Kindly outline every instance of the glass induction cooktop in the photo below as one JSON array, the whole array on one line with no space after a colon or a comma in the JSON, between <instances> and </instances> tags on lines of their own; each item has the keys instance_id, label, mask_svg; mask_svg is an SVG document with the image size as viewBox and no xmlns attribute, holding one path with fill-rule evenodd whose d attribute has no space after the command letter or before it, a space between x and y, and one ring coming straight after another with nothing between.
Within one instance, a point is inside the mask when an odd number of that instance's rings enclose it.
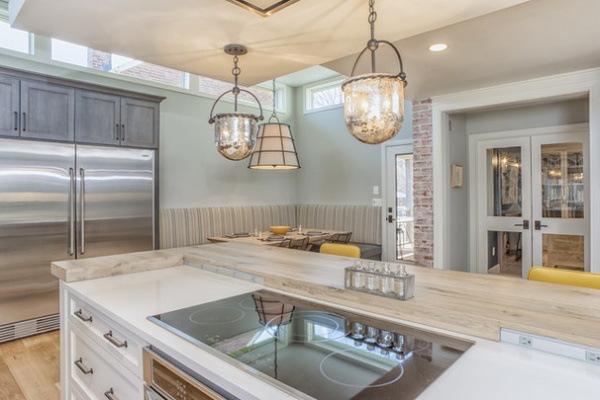
<instances>
[{"instance_id":1,"label":"glass induction cooktop","mask_svg":"<svg viewBox=\"0 0 600 400\"><path fill-rule=\"evenodd\" d=\"M473 343L357 314L265 290L261 290L216 301L152 316L149 319L190 341L234 363L241 363L260 372L259 376L285 390L291 388L318 399L414 399L470 347Z\"/></svg>"}]
</instances>

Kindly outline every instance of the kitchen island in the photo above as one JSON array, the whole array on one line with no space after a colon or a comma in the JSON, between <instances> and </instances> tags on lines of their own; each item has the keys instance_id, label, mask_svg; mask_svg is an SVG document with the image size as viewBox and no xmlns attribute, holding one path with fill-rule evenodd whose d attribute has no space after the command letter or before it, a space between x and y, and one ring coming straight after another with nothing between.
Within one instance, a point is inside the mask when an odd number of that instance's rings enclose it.
<instances>
[{"instance_id":1,"label":"kitchen island","mask_svg":"<svg viewBox=\"0 0 600 400\"><path fill-rule=\"evenodd\" d=\"M69 310L68 297L74 296L109 320L129 331L144 345L152 345L241 398L294 398L294 393L275 386L175 335L146 319L151 315L256 290L263 287L331 304L388 320L474 341L475 345L421 395L421 399L472 398L523 399L596 398L600 385L600 366L499 341L502 328L526 333L535 339L539 335L582 346L600 348L600 299L596 291L506 278L481 276L447 271L408 268L408 272L416 275L415 298L403 302L343 289L344 269L352 261L345 258L284 249L226 243L54 263L52 272L63 280L61 292L63 311ZM64 330L61 346L65 349L72 347ZM137 366L123 369L124 375L136 375ZM63 389L71 385L67 374L63 374ZM70 317L66 311L61 316L65 328ZM71 361L64 360L63 369Z\"/></svg>"}]
</instances>

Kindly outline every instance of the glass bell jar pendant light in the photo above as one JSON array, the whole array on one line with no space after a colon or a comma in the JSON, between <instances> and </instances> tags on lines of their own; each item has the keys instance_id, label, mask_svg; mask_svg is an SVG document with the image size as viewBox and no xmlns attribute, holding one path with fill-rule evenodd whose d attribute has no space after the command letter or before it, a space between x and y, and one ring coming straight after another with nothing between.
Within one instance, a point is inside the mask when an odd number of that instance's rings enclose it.
<instances>
[{"instance_id":1,"label":"glass bell jar pendant light","mask_svg":"<svg viewBox=\"0 0 600 400\"><path fill-rule=\"evenodd\" d=\"M234 76L234 87L230 90L225 92L218 97L211 109L209 123L215 123L215 144L219 153L228 159L236 161L247 158L252 152L255 142L257 125L258 121L263 120L262 109L259 101L256 96L247 90L238 87L238 78L241 71L238 65L238 56L246 54L248 50L243 45L235 44L230 44L225 47L225 53L234 56L234 67L231 72ZM247 113L238 112L238 97L241 92L245 92L252 96L259 106L260 112L260 116ZM229 93L234 94L234 112L213 115L214 109L218 102Z\"/></svg>"},{"instance_id":2,"label":"glass bell jar pendant light","mask_svg":"<svg viewBox=\"0 0 600 400\"><path fill-rule=\"evenodd\" d=\"M375 40L374 35L374 26L377 16L374 7L374 0L369 0L369 18L371 37L366 46L361 52L354 64L350 78L346 79L342 84L342 88L344 95L344 114L346 127L353 136L362 142L370 144L379 144L391 138L399 132L404 120L404 88L407 83L400 54L393 44L384 40ZM398 58L400 69L398 74L376 73L376 63L375 52L381 44L386 44L393 49ZM354 76L358 62L367 50L371 52L371 73Z\"/></svg>"},{"instance_id":3,"label":"glass bell jar pendant light","mask_svg":"<svg viewBox=\"0 0 600 400\"><path fill-rule=\"evenodd\" d=\"M267 123L260 124L254 149L251 156L248 168L262 170L286 170L299 169L300 167L290 126L280 122L276 114L276 91L275 80L273 80L273 112Z\"/></svg>"}]
</instances>

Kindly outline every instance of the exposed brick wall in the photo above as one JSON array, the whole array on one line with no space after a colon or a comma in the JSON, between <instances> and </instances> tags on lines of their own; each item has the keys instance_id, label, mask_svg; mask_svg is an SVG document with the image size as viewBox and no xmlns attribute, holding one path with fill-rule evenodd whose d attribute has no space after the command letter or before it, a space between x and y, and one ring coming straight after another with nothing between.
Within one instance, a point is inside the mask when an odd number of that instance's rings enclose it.
<instances>
[{"instance_id":1,"label":"exposed brick wall","mask_svg":"<svg viewBox=\"0 0 600 400\"><path fill-rule=\"evenodd\" d=\"M207 77L199 76L199 86L198 88L201 93L211 94L216 96L220 96L223 93L232 89L234 85L233 75L230 82L228 82L212 79ZM263 114L264 112L266 117L272 109L272 103L273 99L272 95L272 91L255 88L250 88L243 86L238 86L242 89L248 90L258 98L263 108ZM256 104L256 100L250 95L242 91L239 96L239 100L251 104ZM223 97L226 99L233 100L233 94L231 93Z\"/></svg>"},{"instance_id":2,"label":"exposed brick wall","mask_svg":"<svg viewBox=\"0 0 600 400\"><path fill-rule=\"evenodd\" d=\"M119 74L177 87L183 87L184 79L184 72L169 68L153 64L143 62L123 70ZM111 53L104 52L92 49L88 49L88 67L98 70L109 72L113 69Z\"/></svg>"},{"instance_id":3,"label":"exposed brick wall","mask_svg":"<svg viewBox=\"0 0 600 400\"><path fill-rule=\"evenodd\" d=\"M432 133L432 104L430 99L426 100L413 102L413 175L414 181L413 185L414 219L414 246L415 262L419 265L427 267L433 267L433 156Z\"/></svg>"}]
</instances>

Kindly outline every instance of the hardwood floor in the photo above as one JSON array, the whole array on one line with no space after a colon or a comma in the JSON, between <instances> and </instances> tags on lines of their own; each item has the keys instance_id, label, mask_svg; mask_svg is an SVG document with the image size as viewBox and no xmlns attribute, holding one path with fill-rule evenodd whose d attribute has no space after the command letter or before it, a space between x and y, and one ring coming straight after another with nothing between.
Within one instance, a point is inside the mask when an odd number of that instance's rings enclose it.
<instances>
[{"instance_id":1,"label":"hardwood floor","mask_svg":"<svg viewBox=\"0 0 600 400\"><path fill-rule=\"evenodd\" d=\"M0 344L0 400L58 400L60 396L60 369L59 330L22 339Z\"/></svg>"}]
</instances>

